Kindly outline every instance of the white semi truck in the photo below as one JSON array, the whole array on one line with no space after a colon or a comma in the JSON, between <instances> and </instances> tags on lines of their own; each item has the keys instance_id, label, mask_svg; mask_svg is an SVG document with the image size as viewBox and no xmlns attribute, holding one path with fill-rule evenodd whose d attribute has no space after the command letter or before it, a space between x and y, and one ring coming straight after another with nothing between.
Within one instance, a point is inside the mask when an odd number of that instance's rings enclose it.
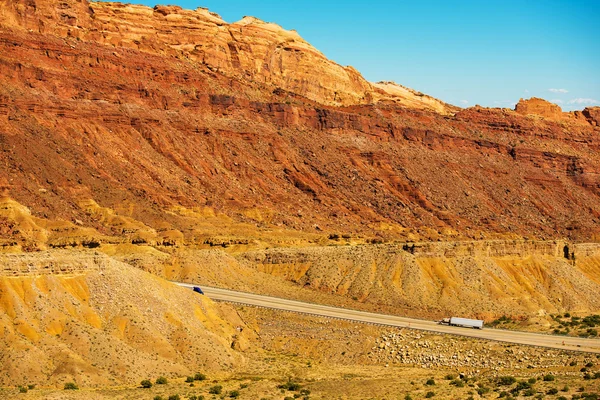
<instances>
[{"instance_id":1,"label":"white semi truck","mask_svg":"<svg viewBox=\"0 0 600 400\"><path fill-rule=\"evenodd\" d=\"M448 318L443 318L438 324L443 324L451 326L456 326L467 327L477 329L483 329L484 321L482 320L471 319L455 317Z\"/></svg>"}]
</instances>

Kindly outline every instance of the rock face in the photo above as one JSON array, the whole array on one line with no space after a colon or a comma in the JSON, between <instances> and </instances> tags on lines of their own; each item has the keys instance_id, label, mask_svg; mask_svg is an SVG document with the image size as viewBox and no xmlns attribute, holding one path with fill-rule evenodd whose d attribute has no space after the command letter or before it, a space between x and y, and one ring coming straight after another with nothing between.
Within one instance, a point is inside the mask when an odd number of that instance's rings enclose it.
<instances>
[{"instance_id":1,"label":"rock face","mask_svg":"<svg viewBox=\"0 0 600 400\"><path fill-rule=\"evenodd\" d=\"M7 210L0 220L0 245L10 248L15 240L24 248L35 248L34 241L53 246L95 244L88 237L120 237L128 243L170 245L194 242L198 236L193 227L205 218L195 210L206 209L240 223L315 233L321 232L407 240L532 235L545 238L567 236L588 239L600 231L600 143L599 128L581 119L554 120L529 118L510 110L470 108L463 111L389 81L372 86L351 68L343 68L329 60L294 33L249 17L230 25L205 9L189 11L174 7L148 7L99 2L35 0L3 1L0 5L0 161L0 189L4 195L32 212L30 216ZM551 115L538 100L530 108Z\"/></svg>"},{"instance_id":2,"label":"rock face","mask_svg":"<svg viewBox=\"0 0 600 400\"><path fill-rule=\"evenodd\" d=\"M527 100L520 99L515 108L516 112L524 115L528 115L532 114L552 119L563 119L563 114L562 109L557 105L540 98L533 97Z\"/></svg>"}]
</instances>

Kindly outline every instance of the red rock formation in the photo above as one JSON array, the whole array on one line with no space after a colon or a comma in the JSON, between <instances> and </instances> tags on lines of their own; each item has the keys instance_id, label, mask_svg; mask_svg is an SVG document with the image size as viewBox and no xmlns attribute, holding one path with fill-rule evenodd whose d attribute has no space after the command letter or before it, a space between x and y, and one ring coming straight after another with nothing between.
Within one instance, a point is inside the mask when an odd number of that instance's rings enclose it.
<instances>
[{"instance_id":1,"label":"red rock formation","mask_svg":"<svg viewBox=\"0 0 600 400\"><path fill-rule=\"evenodd\" d=\"M529 118L510 110L469 108L454 115L419 106L368 98L371 86L354 71L331 62L295 34L249 18L230 26L206 10L187 11L174 7L145 7L116 4L33 0L21 2L5 1L1 4L0 59L0 190L44 218L78 219L104 233L108 229L80 208L81 199L94 199L101 206L128 210L126 214L158 232L158 222L168 221L169 227L190 236L191 229L171 211L174 207L209 207L245 222L250 210L260 208L269 211L269 225L306 230L346 231L391 237L403 227L433 237L446 230L474 238L483 233L587 237L600 229L600 128L569 119L562 121ZM555 111L536 100L528 109L554 116ZM62 11L75 15L76 24L61 15Z\"/></svg>"},{"instance_id":2,"label":"red rock formation","mask_svg":"<svg viewBox=\"0 0 600 400\"><path fill-rule=\"evenodd\" d=\"M519 101L516 105L515 110L518 113L525 115L536 115L552 119L560 119L564 118L562 110L558 105L552 103L540 98L534 97L527 100L521 99Z\"/></svg>"}]
</instances>

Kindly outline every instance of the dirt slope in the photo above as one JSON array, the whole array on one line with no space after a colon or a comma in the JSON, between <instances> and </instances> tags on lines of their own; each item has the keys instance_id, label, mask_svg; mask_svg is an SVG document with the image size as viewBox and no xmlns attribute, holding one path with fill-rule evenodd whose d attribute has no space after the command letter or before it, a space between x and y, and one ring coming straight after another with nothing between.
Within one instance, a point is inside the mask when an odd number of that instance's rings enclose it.
<instances>
[{"instance_id":1,"label":"dirt slope","mask_svg":"<svg viewBox=\"0 0 600 400\"><path fill-rule=\"evenodd\" d=\"M243 363L243 356L232 348L244 325L228 307L218 307L207 298L173 285L161 279L97 253L52 252L33 255L4 255L0 260L5 269L0 275L0 339L0 386L29 384L58 385L73 381L85 386L137 383L143 379L164 375L173 376L185 376L200 370L211 371L227 370ZM44 273L44 267L58 265L65 270L61 273ZM22 265L27 265L29 270L23 272Z\"/></svg>"}]
</instances>

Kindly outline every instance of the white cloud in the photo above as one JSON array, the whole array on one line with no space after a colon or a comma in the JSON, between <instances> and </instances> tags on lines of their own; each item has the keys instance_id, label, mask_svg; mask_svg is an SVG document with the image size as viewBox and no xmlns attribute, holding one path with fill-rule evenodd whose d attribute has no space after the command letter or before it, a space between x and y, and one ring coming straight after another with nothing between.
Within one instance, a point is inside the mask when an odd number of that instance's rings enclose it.
<instances>
[{"instance_id":1,"label":"white cloud","mask_svg":"<svg viewBox=\"0 0 600 400\"><path fill-rule=\"evenodd\" d=\"M530 91L526 89L525 88L524 93L528 94L529 92Z\"/></svg>"},{"instance_id":2,"label":"white cloud","mask_svg":"<svg viewBox=\"0 0 600 400\"><path fill-rule=\"evenodd\" d=\"M594 99L588 98L576 98L568 101L568 104L588 105L600 104L600 101Z\"/></svg>"},{"instance_id":3,"label":"white cloud","mask_svg":"<svg viewBox=\"0 0 600 400\"><path fill-rule=\"evenodd\" d=\"M466 105L470 102L467 100L460 100L460 103Z\"/></svg>"},{"instance_id":4,"label":"white cloud","mask_svg":"<svg viewBox=\"0 0 600 400\"><path fill-rule=\"evenodd\" d=\"M568 93L568 90L564 89L561 89L551 88L547 90L553 93L557 93L564 94Z\"/></svg>"},{"instance_id":5,"label":"white cloud","mask_svg":"<svg viewBox=\"0 0 600 400\"><path fill-rule=\"evenodd\" d=\"M559 104L563 104L564 102L563 100L557 99L551 99L553 100L548 100L552 103Z\"/></svg>"}]
</instances>

